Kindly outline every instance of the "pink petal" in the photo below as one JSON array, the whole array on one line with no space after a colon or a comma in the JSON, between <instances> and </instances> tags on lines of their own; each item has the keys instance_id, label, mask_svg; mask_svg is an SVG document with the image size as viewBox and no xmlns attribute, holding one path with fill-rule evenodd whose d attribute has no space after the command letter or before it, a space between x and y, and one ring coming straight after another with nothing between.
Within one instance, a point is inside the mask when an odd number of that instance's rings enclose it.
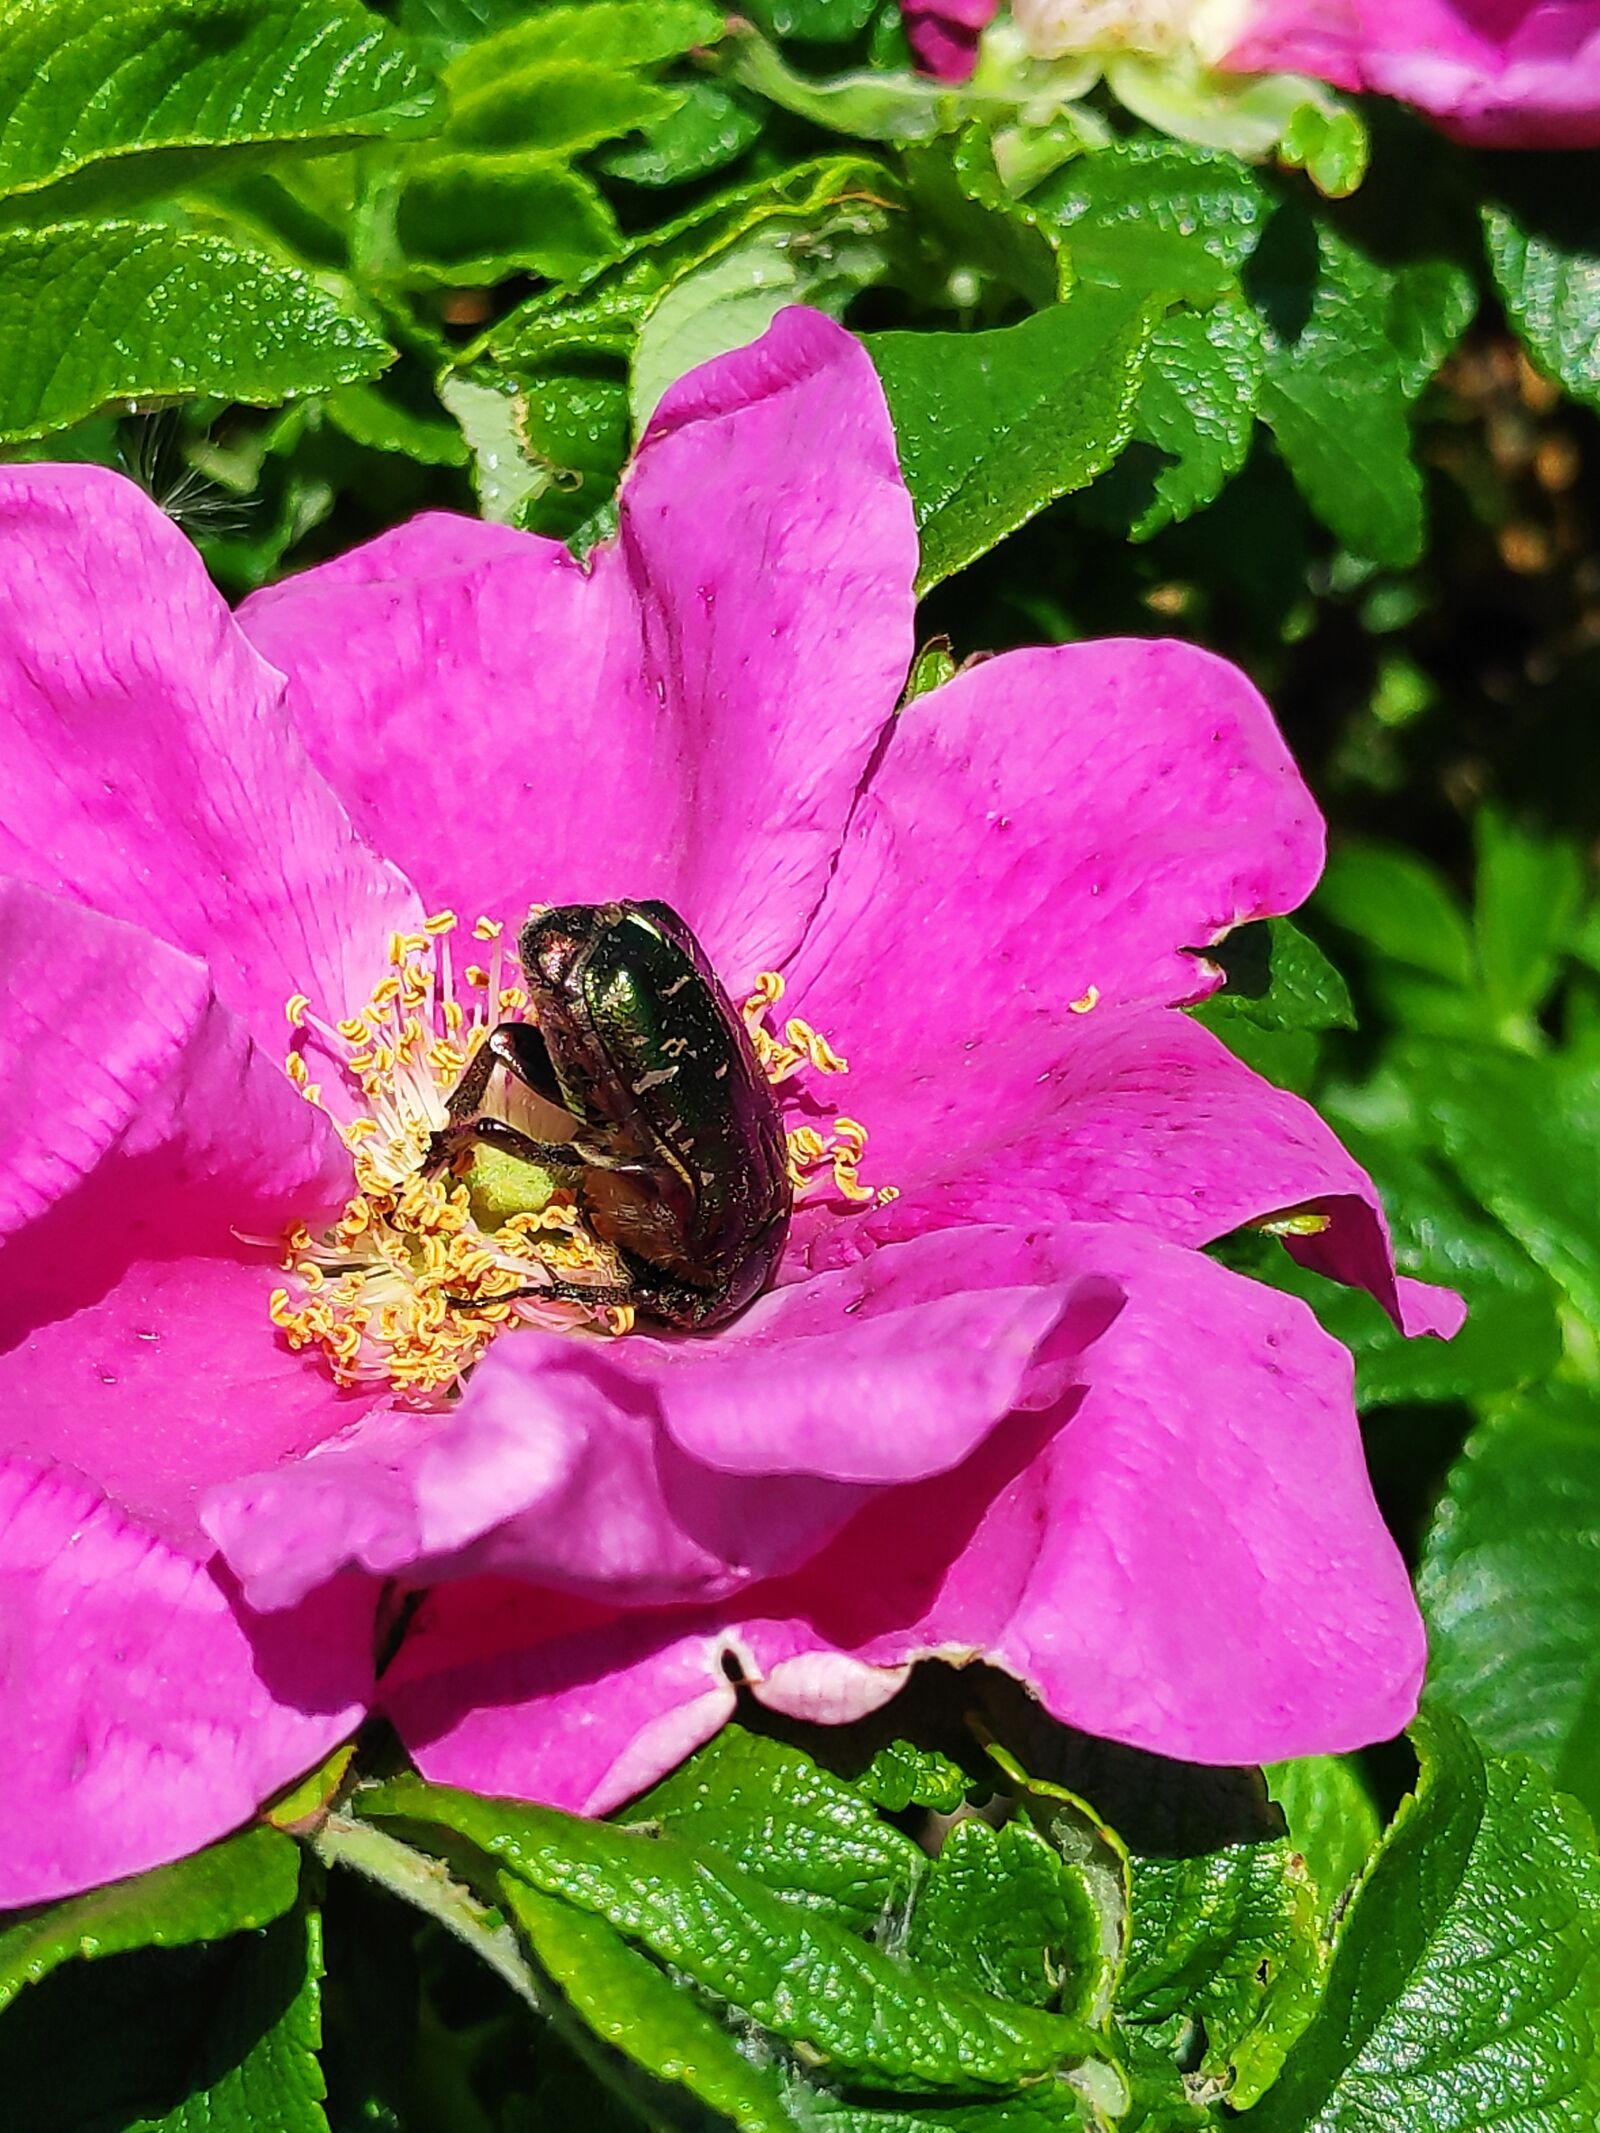
<instances>
[{"instance_id":1,"label":"pink petal","mask_svg":"<svg viewBox=\"0 0 1600 2133\"><path fill-rule=\"evenodd\" d=\"M285 1349L266 1315L278 1254L239 1237L280 1238L291 1222L333 1213L349 1186L349 1161L323 1117L304 1102L218 998L202 965L142 931L13 883L0 888L0 949L15 986L0 1041L0 1113L9 1123L0 1159L0 1228L13 1232L0 1251L0 1397L9 1448L41 1461L68 1460L127 1511L181 1547L198 1539L194 1495L205 1483L310 1447L364 1405L340 1401L322 1372Z\"/></svg>"},{"instance_id":2,"label":"pink petal","mask_svg":"<svg viewBox=\"0 0 1600 2133\"><path fill-rule=\"evenodd\" d=\"M954 1467L1016 1406L1048 1401L1121 1304L1113 1284L1039 1279L1040 1255L1019 1235L946 1231L888 1249L864 1263L768 1294L716 1339L660 1340L637 1334L611 1346L525 1330L496 1344L457 1409L442 1417L381 1416L314 1458L216 1490L206 1505L206 1524L255 1606L286 1606L346 1564L415 1582L487 1571L635 1604L705 1599L801 1563L885 1486Z\"/></svg>"},{"instance_id":3,"label":"pink petal","mask_svg":"<svg viewBox=\"0 0 1600 2133\"><path fill-rule=\"evenodd\" d=\"M371 1687L372 1594L348 1583L326 1589L292 1616L261 1625L237 1608L207 1568L143 1531L70 1475L12 1463L0 1469L0 1763L11 1822L0 1875L0 1907L44 1901L166 1862L217 1839L252 1815L261 1801L319 1760L361 1720Z\"/></svg>"},{"instance_id":4,"label":"pink petal","mask_svg":"<svg viewBox=\"0 0 1600 2133\"><path fill-rule=\"evenodd\" d=\"M1457 138L1486 145L1566 148L1600 145L1600 6L1589 0L1387 0L1260 0L1226 63L1240 72L1292 70L1408 102L1433 115Z\"/></svg>"},{"instance_id":5,"label":"pink petal","mask_svg":"<svg viewBox=\"0 0 1600 2133\"><path fill-rule=\"evenodd\" d=\"M252 652L183 536L133 483L94 465L0 467L0 790L0 870L143 928L212 967L223 999L274 1048L284 1039L283 1002L301 990L338 1016L361 1004L381 971L388 932L412 925L418 909L404 882L357 839L338 802L307 762L281 709L282 681Z\"/></svg>"},{"instance_id":6,"label":"pink petal","mask_svg":"<svg viewBox=\"0 0 1600 2133\"><path fill-rule=\"evenodd\" d=\"M849 1106L871 1124L873 1096L897 1089L908 1102L971 1073L973 1054L1019 1019L1043 1015L1075 1041L1094 1044L1093 1014L1068 1015L1068 1003L1095 997L1105 1011L1196 1000L1213 990L1219 975L1190 955L1243 921L1291 909L1308 894L1322 866L1323 826L1263 701L1237 668L1180 642L1109 640L1005 655L971 669L904 711L854 818L837 872L790 975L790 1001L850 1058Z\"/></svg>"},{"instance_id":7,"label":"pink petal","mask_svg":"<svg viewBox=\"0 0 1600 2133\"><path fill-rule=\"evenodd\" d=\"M908 0L902 11L907 39L918 68L933 79L956 85L968 79L974 70L980 33L997 13L998 0Z\"/></svg>"},{"instance_id":8,"label":"pink petal","mask_svg":"<svg viewBox=\"0 0 1600 2133\"><path fill-rule=\"evenodd\" d=\"M917 1088L909 1104L878 1087L858 1094L855 1069L843 1086L871 1123L870 1176L900 1187L900 1198L864 1212L825 1203L802 1212L796 1236L813 1264L832 1264L881 1242L945 1225L1004 1222L1123 1221L1185 1245L1202 1246L1256 1219L1310 1204L1331 1218L1323 1236L1289 1240L1296 1257L1337 1279L1368 1288L1407 1331L1442 1330L1424 1284L1398 1284L1377 1189L1308 1104L1258 1077L1197 1022L1167 1009L1120 1011L1099 1007L1083 1017L1010 1023L1000 1012L943 1076ZM1458 1329L1462 1306L1453 1298L1439 1307Z\"/></svg>"},{"instance_id":9,"label":"pink petal","mask_svg":"<svg viewBox=\"0 0 1600 2133\"><path fill-rule=\"evenodd\" d=\"M307 747L369 837L403 864L429 901L518 921L530 902L661 896L684 912L731 986L791 949L837 849L854 792L900 687L910 651L915 538L881 390L860 344L820 315L791 309L755 344L696 371L665 395L625 483L620 533L582 568L556 542L444 518L423 518L335 562L253 597L240 617L255 643L291 676L291 701Z\"/></svg>"},{"instance_id":10,"label":"pink petal","mask_svg":"<svg viewBox=\"0 0 1600 2133\"><path fill-rule=\"evenodd\" d=\"M713 1610L665 1610L620 1614L508 1580L481 1579L437 1588L427 1596L382 1684L383 1706L424 1775L435 1781L600 1815L648 1786L713 1735L733 1712L737 1683L721 1662L737 1638Z\"/></svg>"},{"instance_id":11,"label":"pink petal","mask_svg":"<svg viewBox=\"0 0 1600 2133\"><path fill-rule=\"evenodd\" d=\"M1370 1496L1352 1398L1350 1359L1298 1301L1237 1277L1200 1256L1124 1229L1083 1226L1051 1240L1058 1274L1115 1279L1128 1307L1083 1359L1086 1389L991 1434L960 1469L879 1497L807 1568L702 1611L576 1612L552 1596L469 1586L436 1593L385 1687L386 1705L428 1776L599 1812L648 1782L727 1713L729 1663L777 1708L833 1722L885 1701L917 1657L985 1658L1017 1674L1061 1721L1170 1756L1225 1764L1347 1749L1395 1733L1414 1712L1425 1657L1422 1630L1404 1567Z\"/></svg>"},{"instance_id":12,"label":"pink petal","mask_svg":"<svg viewBox=\"0 0 1600 2133\"><path fill-rule=\"evenodd\" d=\"M188 1178L225 1176L236 1224L287 1220L285 1208L336 1208L349 1184L349 1161L325 1119L295 1092L277 1062L263 1054L236 1016L221 1003L206 967L153 935L14 881L0 880L0 958L8 977L7 1017L0 1027L0 1113L7 1135L0 1147L0 1236L8 1233L71 1190L113 1149L126 1158L145 1157L176 1136L185 1141Z\"/></svg>"}]
</instances>

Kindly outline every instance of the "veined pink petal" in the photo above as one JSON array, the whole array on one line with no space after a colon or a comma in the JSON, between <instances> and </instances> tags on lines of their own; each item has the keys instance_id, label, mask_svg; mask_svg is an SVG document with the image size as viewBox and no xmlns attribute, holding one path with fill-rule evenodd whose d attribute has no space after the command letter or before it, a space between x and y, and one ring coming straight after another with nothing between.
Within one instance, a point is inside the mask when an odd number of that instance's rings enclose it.
<instances>
[{"instance_id":1,"label":"veined pink petal","mask_svg":"<svg viewBox=\"0 0 1600 2133\"><path fill-rule=\"evenodd\" d=\"M1426 1298L1448 1294L1396 1281L1385 1220L1375 1186L1309 1104L1264 1081L1191 1018L1164 1009L1118 1010L1099 1007L1083 1016L1009 1024L1003 1012L909 1103L878 1092L858 1099L853 1072L844 1086L872 1121L871 1173L898 1186L899 1198L863 1212L823 1203L801 1211L796 1236L813 1264L834 1264L886 1240L968 1222L1122 1221L1188 1246L1202 1246L1258 1218L1311 1204L1331 1219L1322 1236L1289 1240L1297 1258L1334 1278L1368 1288L1406 1331L1456 1331L1463 1306L1452 1296L1437 1324Z\"/></svg>"},{"instance_id":2,"label":"veined pink petal","mask_svg":"<svg viewBox=\"0 0 1600 2133\"><path fill-rule=\"evenodd\" d=\"M262 1800L313 1765L361 1720L370 1690L373 1592L348 1581L326 1588L293 1615L260 1624L240 1612L208 1568L131 1523L76 1477L12 1462L0 1467L0 1773L13 1821L0 1867L0 1907L44 1901L166 1862L219 1838L251 1816Z\"/></svg>"},{"instance_id":3,"label":"veined pink petal","mask_svg":"<svg viewBox=\"0 0 1600 2133\"><path fill-rule=\"evenodd\" d=\"M1005 655L972 668L906 708L858 809L829 891L790 973L793 1000L851 1060L850 1106L863 1113L880 1089L896 1088L915 1103L1013 1020L1042 1014L1093 1045L1092 1016L1069 1017L1069 1002L1092 1000L1110 1011L1201 999L1219 980L1191 955L1243 921L1293 909L1315 885L1323 854L1322 823L1261 697L1234 666L1172 641L1107 640Z\"/></svg>"},{"instance_id":4,"label":"veined pink petal","mask_svg":"<svg viewBox=\"0 0 1600 2133\"><path fill-rule=\"evenodd\" d=\"M727 1714L729 1665L778 1709L835 1722L885 1701L917 1657L988 1658L1027 1682L1061 1721L1182 1759L1228 1764L1342 1749L1394 1733L1414 1712L1424 1657L1422 1629L1403 1565L1370 1496L1352 1400L1350 1359L1297 1300L1239 1278L1200 1256L1122 1227L1081 1226L1050 1240L1058 1272L1115 1279L1129 1303L1083 1359L1084 1390L991 1434L959 1469L884 1495L803 1570L708 1609L637 1616L573 1611L550 1595L444 1589L430 1597L418 1634L385 1684L386 1705L428 1776L600 1812L650 1781Z\"/></svg>"},{"instance_id":5,"label":"veined pink petal","mask_svg":"<svg viewBox=\"0 0 1600 2133\"><path fill-rule=\"evenodd\" d=\"M194 1493L213 1478L307 1449L367 1403L340 1398L322 1373L284 1348L266 1313L279 1251L240 1238L279 1239L292 1221L332 1214L349 1188L349 1160L324 1118L304 1102L215 992L204 966L139 929L13 883L0 886L0 952L13 986L0 1042L0 1205L10 1237L0 1250L0 1401L9 1449L40 1461L67 1460L122 1506L180 1548L197 1540Z\"/></svg>"},{"instance_id":6,"label":"veined pink petal","mask_svg":"<svg viewBox=\"0 0 1600 2133\"><path fill-rule=\"evenodd\" d=\"M0 469L0 871L141 927L210 966L222 997L259 1039L276 1047L285 1035L283 1002L302 990L335 1016L359 1006L383 971L386 937L420 915L408 886L355 835L340 805L307 760L281 707L282 681L250 649L184 536L133 483L94 465L19 465Z\"/></svg>"},{"instance_id":7,"label":"veined pink petal","mask_svg":"<svg viewBox=\"0 0 1600 2133\"><path fill-rule=\"evenodd\" d=\"M1302 71L1352 90L1366 90L1415 105L1461 139L1492 146L1585 147L1600 144L1600 5L1594 0L1257 0L1226 63L1237 72Z\"/></svg>"},{"instance_id":8,"label":"veined pink petal","mask_svg":"<svg viewBox=\"0 0 1600 2133\"><path fill-rule=\"evenodd\" d=\"M205 1522L255 1606L282 1607L346 1564L418 1582L492 1572L636 1605L700 1600L794 1567L820 1548L870 1498L887 1487L955 1466L1015 1408L1049 1402L1121 1305L1114 1283L1040 1277L1041 1255L1017 1233L949 1230L887 1248L867 1262L768 1294L716 1339L659 1340L637 1333L612 1346L526 1331L492 1348L457 1410L440 1417L381 1416L315 1457L214 1491Z\"/></svg>"},{"instance_id":9,"label":"veined pink petal","mask_svg":"<svg viewBox=\"0 0 1600 2133\"><path fill-rule=\"evenodd\" d=\"M559 544L499 528L428 517L247 601L240 618L256 645L291 676L291 702L306 745L370 839L403 864L429 901L519 921L529 903L663 896L694 925L725 982L736 988L793 947L837 849L858 781L898 694L910 651L915 538L880 385L859 343L817 313L785 311L761 341L696 371L665 395L624 484L619 535L580 568Z\"/></svg>"}]
</instances>

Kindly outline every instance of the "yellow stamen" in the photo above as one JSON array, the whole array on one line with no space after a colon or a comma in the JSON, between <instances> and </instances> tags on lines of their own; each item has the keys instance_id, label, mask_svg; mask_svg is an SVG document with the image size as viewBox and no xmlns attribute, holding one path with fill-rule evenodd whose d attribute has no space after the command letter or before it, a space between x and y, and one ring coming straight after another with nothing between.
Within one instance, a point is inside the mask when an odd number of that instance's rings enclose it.
<instances>
[{"instance_id":1,"label":"yellow stamen","mask_svg":"<svg viewBox=\"0 0 1600 2133\"><path fill-rule=\"evenodd\" d=\"M848 1200L860 1204L898 1197L895 1187L876 1189L861 1184L859 1168L868 1137L866 1128L853 1118L836 1118L831 1133L826 1136L810 1125L793 1128L787 1134L788 1174L797 1199L824 1182L825 1172L835 1190Z\"/></svg>"},{"instance_id":2,"label":"yellow stamen","mask_svg":"<svg viewBox=\"0 0 1600 2133\"><path fill-rule=\"evenodd\" d=\"M807 1067L824 1074L848 1073L848 1062L822 1033L801 1017L789 1017L781 1040L766 1027L765 1016L785 996L786 982L778 971L760 972L740 1014L761 1068L771 1083L779 1086ZM854 1203L883 1202L898 1196L896 1187L872 1188L861 1184L859 1170L868 1130L853 1118L838 1118L829 1137L807 1124L787 1130L788 1173L797 1197L823 1184L825 1172L837 1192Z\"/></svg>"},{"instance_id":3,"label":"yellow stamen","mask_svg":"<svg viewBox=\"0 0 1600 2133\"><path fill-rule=\"evenodd\" d=\"M435 1132L448 1121L447 1100L498 1017L526 1007L526 989L501 979L503 927L485 918L471 928L473 939L495 943L494 967L460 974L472 991L463 1000L451 969L449 938L460 922L443 910L387 943L387 971L360 1012L330 1026L310 1016L304 994L287 1003L291 1026L310 1029L365 1105L338 1127L355 1167L355 1189L338 1219L318 1238L298 1224L285 1240L287 1283L272 1290L268 1313L293 1348L318 1350L338 1383L387 1382L409 1400L431 1405L452 1394L498 1332L519 1322L616 1332L632 1324L632 1312L547 1295L557 1279L608 1289L626 1278L616 1255L589 1232L572 1202L484 1227L474 1215L468 1182L428 1160ZM297 1047L285 1063L289 1076L304 1097L318 1094L306 1059Z\"/></svg>"},{"instance_id":4,"label":"yellow stamen","mask_svg":"<svg viewBox=\"0 0 1600 2133\"><path fill-rule=\"evenodd\" d=\"M768 971L759 974L740 1014L762 1070L774 1085L781 1084L807 1065L822 1073L847 1073L848 1063L822 1034L800 1017L787 1020L784 1039L777 1038L764 1026L767 1013L783 998L787 985L780 972Z\"/></svg>"}]
</instances>

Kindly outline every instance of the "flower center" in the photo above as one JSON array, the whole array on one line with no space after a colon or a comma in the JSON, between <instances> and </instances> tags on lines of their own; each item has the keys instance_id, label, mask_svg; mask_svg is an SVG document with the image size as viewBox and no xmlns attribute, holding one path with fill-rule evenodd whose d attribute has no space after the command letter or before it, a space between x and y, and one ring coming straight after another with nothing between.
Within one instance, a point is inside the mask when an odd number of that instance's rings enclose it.
<instances>
[{"instance_id":1,"label":"flower center","mask_svg":"<svg viewBox=\"0 0 1600 2133\"><path fill-rule=\"evenodd\" d=\"M495 1337L520 1324L614 1336L632 1329L634 1308L613 1300L630 1276L617 1251L594 1233L575 1194L557 1175L486 1145L475 1146L465 1167L435 1160L435 1135L450 1123L449 1098L497 1024L525 1016L530 998L501 923L480 917L469 932L483 960L461 963L451 954L458 918L441 911L415 933L391 937L387 973L358 1013L330 1025L298 994L285 1007L295 1038L285 1069L304 1099L329 1113L351 1157L355 1188L336 1223L319 1235L298 1224L283 1239L283 1283L271 1292L270 1316L293 1349L318 1351L339 1385L385 1382L413 1405L448 1402ZM788 1132L789 1172L797 1197L830 1188L851 1202L893 1198L860 1183L866 1129L841 1117L827 1134L807 1123ZM741 1014L760 1065L776 1086L803 1071L840 1074L847 1064L820 1033L796 1017L775 1037L764 1021L785 990L781 976L763 972ZM578 1122L502 1074L498 1114L542 1144L571 1138ZM339 1101L324 1100L328 1074L338 1077ZM314 1078L312 1057L324 1062L325 1080Z\"/></svg>"},{"instance_id":2,"label":"flower center","mask_svg":"<svg viewBox=\"0 0 1600 2133\"><path fill-rule=\"evenodd\" d=\"M1037 58L1051 59L1079 55L1128 52L1155 59L1167 58L1191 46L1213 61L1230 47L1248 9L1238 0L1013 0L1012 13L1029 51Z\"/></svg>"}]
</instances>

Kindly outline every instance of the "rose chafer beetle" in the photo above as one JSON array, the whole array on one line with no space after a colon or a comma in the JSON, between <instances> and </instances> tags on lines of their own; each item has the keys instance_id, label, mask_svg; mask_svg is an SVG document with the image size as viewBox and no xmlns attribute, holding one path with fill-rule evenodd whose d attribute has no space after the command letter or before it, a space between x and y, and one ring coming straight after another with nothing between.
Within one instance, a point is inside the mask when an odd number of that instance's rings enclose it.
<instances>
[{"instance_id":1,"label":"rose chafer beetle","mask_svg":"<svg viewBox=\"0 0 1600 2133\"><path fill-rule=\"evenodd\" d=\"M530 1019L493 1028L447 1104L450 1123L435 1135L429 1161L448 1160L478 1141L539 1165L573 1191L593 1234L614 1249L627 1271L627 1283L605 1288L556 1281L534 1293L593 1305L626 1303L671 1326L705 1327L732 1317L757 1295L774 1273L788 1233L793 1195L778 1104L738 1015L687 924L664 902L619 902L555 906L529 918L518 947L530 999ZM497 1066L578 1122L571 1140L540 1141L481 1107Z\"/></svg>"}]
</instances>

